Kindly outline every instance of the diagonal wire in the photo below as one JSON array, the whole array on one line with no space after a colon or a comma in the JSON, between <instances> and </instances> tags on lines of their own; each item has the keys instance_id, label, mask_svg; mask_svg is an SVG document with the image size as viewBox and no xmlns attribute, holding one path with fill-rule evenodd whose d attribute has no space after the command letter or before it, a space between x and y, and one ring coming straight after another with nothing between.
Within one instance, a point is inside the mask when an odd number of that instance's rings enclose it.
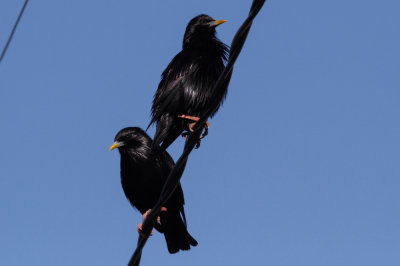
<instances>
[{"instance_id":1,"label":"diagonal wire","mask_svg":"<svg viewBox=\"0 0 400 266\"><path fill-rule=\"evenodd\" d=\"M219 101L215 100L211 105L211 106L202 116L195 126L194 131L189 136L185 144L184 149L182 154L176 163L175 167L171 171L165 183L159 199L155 206L151 210L147 217L143 223L142 228L144 236L139 236L137 247L129 262L128 266L135 266L139 265L143 248L147 241L151 231L155 224L158 215L162 207L172 194L178 185L186 165L189 155L195 146L209 117L219 106ZM216 92L228 87L232 73L234 64L240 53L245 42L253 21L265 2L265 0L253 0L253 2L248 16L239 29L232 42L228 62L215 85L213 91Z\"/></svg>"},{"instance_id":2,"label":"diagonal wire","mask_svg":"<svg viewBox=\"0 0 400 266\"><path fill-rule=\"evenodd\" d=\"M13 28L7 41L5 47L4 47L2 52L0 56L0 64L3 59L10 43L13 37L20 20L29 1L30 0L25 0L24 4L15 23Z\"/></svg>"}]
</instances>

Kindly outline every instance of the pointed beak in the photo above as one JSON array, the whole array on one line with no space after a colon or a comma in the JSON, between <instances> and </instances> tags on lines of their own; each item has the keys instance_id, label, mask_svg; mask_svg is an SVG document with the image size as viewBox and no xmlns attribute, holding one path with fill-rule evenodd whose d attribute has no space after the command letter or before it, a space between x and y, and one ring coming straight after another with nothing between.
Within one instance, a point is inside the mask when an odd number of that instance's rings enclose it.
<instances>
[{"instance_id":1,"label":"pointed beak","mask_svg":"<svg viewBox=\"0 0 400 266\"><path fill-rule=\"evenodd\" d=\"M226 20L217 20L210 22L210 24L211 28L213 26L217 26L226 22L228 21Z\"/></svg>"},{"instance_id":2,"label":"pointed beak","mask_svg":"<svg viewBox=\"0 0 400 266\"><path fill-rule=\"evenodd\" d=\"M114 142L109 149L109 151L110 151L121 146L121 142Z\"/></svg>"}]
</instances>

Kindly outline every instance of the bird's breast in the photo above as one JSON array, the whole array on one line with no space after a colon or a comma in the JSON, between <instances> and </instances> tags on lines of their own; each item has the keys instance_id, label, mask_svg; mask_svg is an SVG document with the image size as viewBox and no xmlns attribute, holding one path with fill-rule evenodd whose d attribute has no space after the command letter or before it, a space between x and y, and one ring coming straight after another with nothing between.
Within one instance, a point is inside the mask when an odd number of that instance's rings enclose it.
<instances>
[{"instance_id":1,"label":"bird's breast","mask_svg":"<svg viewBox=\"0 0 400 266\"><path fill-rule=\"evenodd\" d=\"M209 105L211 101L215 96L214 89L215 84L224 68L222 59L215 58L207 56L198 56L191 66L188 74L182 79L183 95L183 102L187 113L193 115L200 115L200 112L205 110ZM225 96L225 93L221 94ZM222 100L222 96L220 100Z\"/></svg>"}]
</instances>

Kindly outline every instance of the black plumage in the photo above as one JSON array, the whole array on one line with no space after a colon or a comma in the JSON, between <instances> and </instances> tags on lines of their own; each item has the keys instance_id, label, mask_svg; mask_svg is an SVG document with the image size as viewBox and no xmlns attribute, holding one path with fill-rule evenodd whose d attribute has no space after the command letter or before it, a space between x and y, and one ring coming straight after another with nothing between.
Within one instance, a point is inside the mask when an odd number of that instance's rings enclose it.
<instances>
[{"instance_id":1,"label":"black plumage","mask_svg":"<svg viewBox=\"0 0 400 266\"><path fill-rule=\"evenodd\" d=\"M213 91L214 86L219 76L223 70L229 48L216 37L216 32L215 27L227 21L224 20L215 20L207 15L199 15L192 19L187 26L184 36L183 43L183 49L172 60L162 74L162 78L154 97L152 108L152 118L148 128L152 123L157 123L153 146L153 152L161 143L161 150L165 150L183 131L188 129L189 124L194 122L177 116L184 115L198 117L209 107L211 100L217 98L221 104L226 96L227 90ZM217 112L215 110L211 117Z\"/></svg>"},{"instance_id":2,"label":"black plumage","mask_svg":"<svg viewBox=\"0 0 400 266\"><path fill-rule=\"evenodd\" d=\"M137 127L130 127L122 129L116 136L114 143L110 149L118 148L121 156L121 181L123 190L129 202L143 214L154 206L158 200L163 186L174 164L173 158L166 152L160 152L156 154L152 154L151 150L152 140L143 130ZM181 250L188 250L192 246L196 246L197 242L188 232L186 226L186 221L184 209L184 198L182 189L180 183L165 205L168 210L160 212L160 223L156 223L155 228L159 231L164 234L167 244L169 253L175 253Z\"/></svg>"}]
</instances>

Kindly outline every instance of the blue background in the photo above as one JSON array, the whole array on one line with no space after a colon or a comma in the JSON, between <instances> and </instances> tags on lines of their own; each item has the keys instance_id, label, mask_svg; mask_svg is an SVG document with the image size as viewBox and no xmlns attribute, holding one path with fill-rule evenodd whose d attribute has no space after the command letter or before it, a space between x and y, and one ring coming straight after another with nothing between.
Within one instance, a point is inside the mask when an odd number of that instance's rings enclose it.
<instances>
[{"instance_id":1,"label":"blue background","mask_svg":"<svg viewBox=\"0 0 400 266\"><path fill-rule=\"evenodd\" d=\"M210 134L192 154L182 180L185 196L189 230L200 244L190 251L169 255L162 235L156 233L145 248L141 265L294 265L314 266L329 265L400 265L400 163L400 146L399 1L342 0L336 1L304 0L268 1L255 21L244 48L237 62L225 104L211 123ZM126 126L148 126L152 98L163 70L180 48L186 24L195 15L205 13L228 22L217 28L219 38L229 44L246 16L252 1L103 1L56 1L30 1L0 69L0 211L0 265L126 265L136 245L138 224L141 218L124 197L119 180L119 154L108 150L117 131ZM0 4L0 45L4 44L24 1L3 0ZM180 155L184 141L180 139L169 149L175 159Z\"/></svg>"}]
</instances>

